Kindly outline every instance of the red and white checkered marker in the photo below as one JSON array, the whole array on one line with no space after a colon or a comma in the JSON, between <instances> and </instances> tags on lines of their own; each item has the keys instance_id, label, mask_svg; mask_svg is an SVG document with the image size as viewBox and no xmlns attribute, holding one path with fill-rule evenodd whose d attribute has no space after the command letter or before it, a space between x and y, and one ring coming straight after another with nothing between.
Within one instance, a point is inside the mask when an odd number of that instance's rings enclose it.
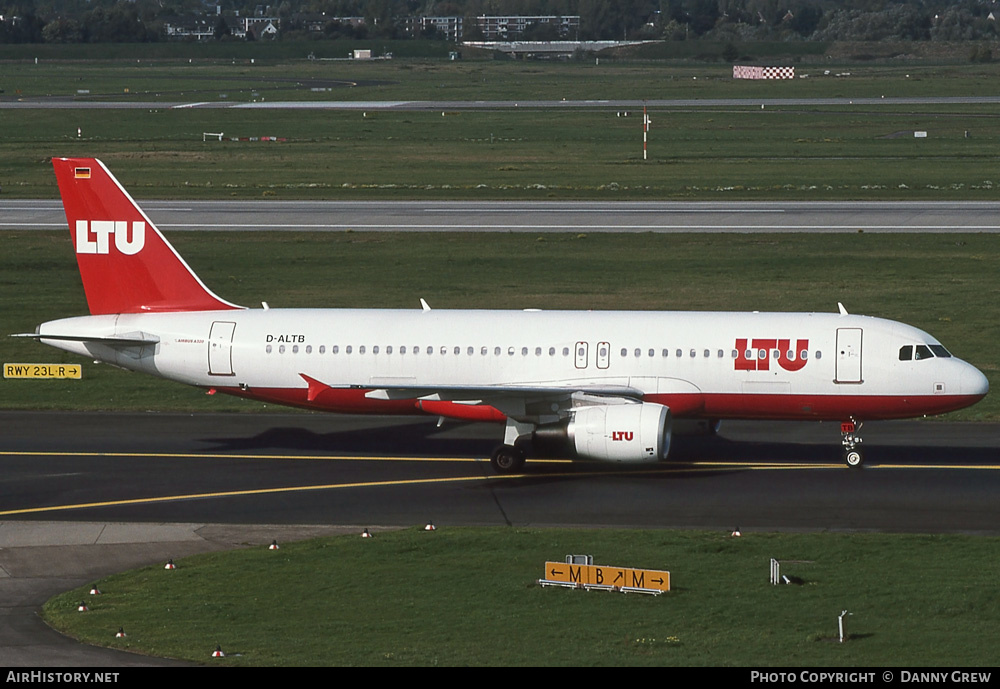
<instances>
[{"instance_id":1,"label":"red and white checkered marker","mask_svg":"<svg viewBox=\"0 0 1000 689\"><path fill-rule=\"evenodd\" d=\"M165 566L164 569L168 570L172 570L176 568L175 564L173 562L171 558Z\"/></svg>"},{"instance_id":2,"label":"red and white checkered marker","mask_svg":"<svg viewBox=\"0 0 1000 689\"><path fill-rule=\"evenodd\" d=\"M115 636L115 638L122 638L126 637L126 633L124 631L122 627L121 626Z\"/></svg>"},{"instance_id":3,"label":"red and white checkered marker","mask_svg":"<svg viewBox=\"0 0 1000 689\"><path fill-rule=\"evenodd\" d=\"M277 540L273 540L271 544L269 545L268 549L271 550L279 550L279 546L276 541Z\"/></svg>"},{"instance_id":4,"label":"red and white checkered marker","mask_svg":"<svg viewBox=\"0 0 1000 689\"><path fill-rule=\"evenodd\" d=\"M102 593L101 592L96 585L89 591L90 595L99 595Z\"/></svg>"},{"instance_id":5,"label":"red and white checkered marker","mask_svg":"<svg viewBox=\"0 0 1000 689\"><path fill-rule=\"evenodd\" d=\"M432 522L428 522L426 526L424 528L425 531L435 531L436 529L435 525Z\"/></svg>"},{"instance_id":6,"label":"red and white checkered marker","mask_svg":"<svg viewBox=\"0 0 1000 689\"><path fill-rule=\"evenodd\" d=\"M361 534L362 538L372 538L373 536L366 527Z\"/></svg>"},{"instance_id":7,"label":"red and white checkered marker","mask_svg":"<svg viewBox=\"0 0 1000 689\"><path fill-rule=\"evenodd\" d=\"M83 612L88 611L88 607L86 605L82 600L78 605L77 609L79 612Z\"/></svg>"},{"instance_id":8,"label":"red and white checkered marker","mask_svg":"<svg viewBox=\"0 0 1000 689\"><path fill-rule=\"evenodd\" d=\"M225 655L220 646L217 645L217 646L215 650L212 654L213 659L214 658L220 658L225 657Z\"/></svg>"},{"instance_id":9,"label":"red and white checkered marker","mask_svg":"<svg viewBox=\"0 0 1000 689\"><path fill-rule=\"evenodd\" d=\"M733 537L739 537L741 536L741 532L739 527L736 527L733 531L731 535Z\"/></svg>"}]
</instances>

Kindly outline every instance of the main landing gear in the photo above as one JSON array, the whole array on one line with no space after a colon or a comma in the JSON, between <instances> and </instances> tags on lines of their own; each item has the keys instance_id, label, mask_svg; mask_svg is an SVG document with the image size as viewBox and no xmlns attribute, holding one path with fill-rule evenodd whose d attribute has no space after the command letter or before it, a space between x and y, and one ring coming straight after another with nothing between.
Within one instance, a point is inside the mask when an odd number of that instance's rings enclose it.
<instances>
[{"instance_id":1,"label":"main landing gear","mask_svg":"<svg viewBox=\"0 0 1000 689\"><path fill-rule=\"evenodd\" d=\"M506 474L517 473L523 469L526 458L525 446L530 444L531 435L536 428L535 424L521 421L508 417L505 430L504 444L495 448L491 456L491 465L498 474Z\"/></svg>"},{"instance_id":2,"label":"main landing gear","mask_svg":"<svg viewBox=\"0 0 1000 689\"><path fill-rule=\"evenodd\" d=\"M864 459L863 454L859 446L862 440L858 433L864 424L856 421L852 416L848 421L842 423L841 428L843 452L843 458L848 467L855 468L859 468L863 465Z\"/></svg>"},{"instance_id":3,"label":"main landing gear","mask_svg":"<svg viewBox=\"0 0 1000 689\"><path fill-rule=\"evenodd\" d=\"M526 459L526 454L521 448L511 445L499 445L493 452L491 458L491 463L495 471L499 474L506 474L519 472L524 466Z\"/></svg>"}]
</instances>

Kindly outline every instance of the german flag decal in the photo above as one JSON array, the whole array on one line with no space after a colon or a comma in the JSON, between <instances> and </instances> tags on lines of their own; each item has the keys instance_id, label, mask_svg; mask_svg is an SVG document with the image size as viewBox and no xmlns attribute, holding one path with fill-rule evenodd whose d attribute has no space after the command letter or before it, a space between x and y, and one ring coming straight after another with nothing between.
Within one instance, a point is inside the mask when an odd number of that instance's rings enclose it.
<instances>
[{"instance_id":1,"label":"german flag decal","mask_svg":"<svg viewBox=\"0 0 1000 689\"><path fill-rule=\"evenodd\" d=\"M74 179L90 179L91 175L91 167L75 167L74 170Z\"/></svg>"}]
</instances>

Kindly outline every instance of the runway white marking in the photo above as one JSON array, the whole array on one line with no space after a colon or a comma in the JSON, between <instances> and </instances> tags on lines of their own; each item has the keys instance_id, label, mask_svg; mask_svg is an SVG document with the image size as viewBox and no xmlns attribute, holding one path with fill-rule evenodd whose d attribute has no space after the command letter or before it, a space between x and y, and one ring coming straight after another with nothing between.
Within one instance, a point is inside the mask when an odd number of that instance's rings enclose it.
<instances>
[{"instance_id":1,"label":"runway white marking","mask_svg":"<svg viewBox=\"0 0 1000 689\"><path fill-rule=\"evenodd\" d=\"M255 223L249 224L204 222L200 223L157 223L157 227L184 230L251 231L337 231L460 232L522 232L551 233L588 231L598 233L659 232L747 233L776 234L801 232L830 234L868 232L872 233L913 234L936 232L945 233L1000 233L1000 225L824 225L774 225L692 224L617 224L612 226L600 224L543 225L523 224L400 224L391 223L377 224L342 223L303 224L291 223ZM0 222L0 230L65 229L66 222L44 223L20 223Z\"/></svg>"},{"instance_id":2,"label":"runway white marking","mask_svg":"<svg viewBox=\"0 0 1000 689\"><path fill-rule=\"evenodd\" d=\"M655 208L649 209L624 208L616 209L611 208L597 209L557 208L525 208L511 207L509 208L475 208L474 212L478 214L485 213L501 213L524 212L541 214L546 213L596 213L613 215L617 217L623 214L650 213L723 213L727 214L738 213L783 214L788 211L781 209L728 209L724 210L714 209ZM469 209L455 208L424 208L423 213L470 213Z\"/></svg>"},{"instance_id":3,"label":"runway white marking","mask_svg":"<svg viewBox=\"0 0 1000 689\"><path fill-rule=\"evenodd\" d=\"M200 223L184 224L158 224L158 226L178 229L209 228L227 230L256 230L279 229L381 231L458 231L577 232L582 230L612 233L634 231L676 231L734 233L783 233L794 232L855 233L859 231L890 233L949 232L1000 232L1000 225L924 225L920 226L902 225L760 225L708 224L618 224L612 226L601 224L557 224L547 225L525 224L452 224L389 223L375 224L347 223L313 224L244 224Z\"/></svg>"}]
</instances>

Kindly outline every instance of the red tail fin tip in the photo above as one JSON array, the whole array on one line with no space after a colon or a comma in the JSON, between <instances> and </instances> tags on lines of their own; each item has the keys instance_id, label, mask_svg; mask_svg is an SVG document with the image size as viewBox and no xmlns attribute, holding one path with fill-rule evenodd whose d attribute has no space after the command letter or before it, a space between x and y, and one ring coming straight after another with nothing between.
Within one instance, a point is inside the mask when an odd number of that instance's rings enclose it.
<instances>
[{"instance_id":1,"label":"red tail fin tip","mask_svg":"<svg viewBox=\"0 0 1000 689\"><path fill-rule=\"evenodd\" d=\"M223 310L242 308L218 298L205 286L101 161L90 158L53 158L53 164L91 314Z\"/></svg>"}]
</instances>

